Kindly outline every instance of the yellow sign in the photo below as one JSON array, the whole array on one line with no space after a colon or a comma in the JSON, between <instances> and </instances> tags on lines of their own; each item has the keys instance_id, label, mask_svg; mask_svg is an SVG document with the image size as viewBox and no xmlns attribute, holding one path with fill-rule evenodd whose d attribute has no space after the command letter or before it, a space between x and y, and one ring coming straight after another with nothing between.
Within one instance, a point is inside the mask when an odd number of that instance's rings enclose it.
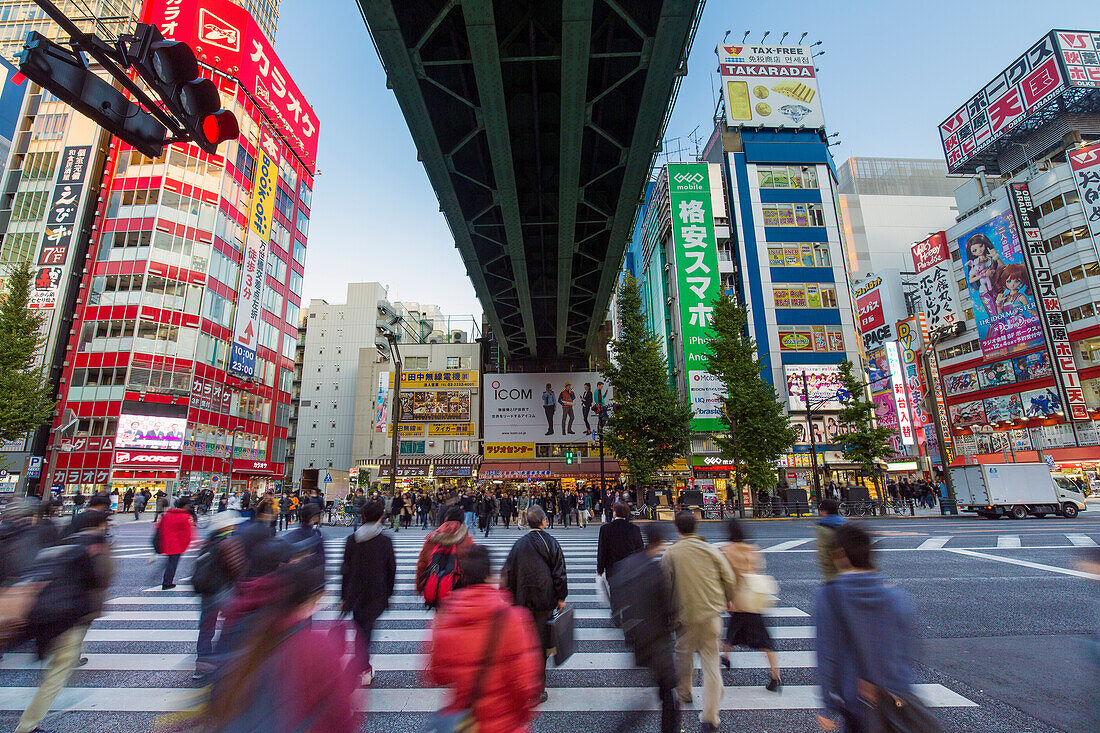
<instances>
[{"instance_id":1,"label":"yellow sign","mask_svg":"<svg viewBox=\"0 0 1100 733\"><path fill-rule=\"evenodd\" d=\"M535 443L485 443L485 459L523 459L535 457Z\"/></svg>"},{"instance_id":2,"label":"yellow sign","mask_svg":"<svg viewBox=\"0 0 1100 733\"><path fill-rule=\"evenodd\" d=\"M686 472L688 468L686 460L683 458L678 458L673 460L669 467L663 470L669 472Z\"/></svg>"},{"instance_id":3,"label":"yellow sign","mask_svg":"<svg viewBox=\"0 0 1100 733\"><path fill-rule=\"evenodd\" d=\"M253 191L250 208L250 215L249 228L261 238L265 246L269 240L276 187L276 177L278 173L277 164L261 145L257 150L258 158L256 162L253 183Z\"/></svg>"},{"instance_id":4,"label":"yellow sign","mask_svg":"<svg viewBox=\"0 0 1100 733\"><path fill-rule=\"evenodd\" d=\"M561 489L564 491L574 491L576 488L576 478L561 478L560 481Z\"/></svg>"},{"instance_id":5,"label":"yellow sign","mask_svg":"<svg viewBox=\"0 0 1100 733\"><path fill-rule=\"evenodd\" d=\"M401 437L425 437L425 426L422 424L413 424L403 423L399 425ZM387 435L392 437L393 433L393 427L392 423L388 425Z\"/></svg>"},{"instance_id":6,"label":"yellow sign","mask_svg":"<svg viewBox=\"0 0 1100 733\"><path fill-rule=\"evenodd\" d=\"M476 433L474 423L432 423L428 425L428 437L474 437Z\"/></svg>"},{"instance_id":7,"label":"yellow sign","mask_svg":"<svg viewBox=\"0 0 1100 733\"><path fill-rule=\"evenodd\" d=\"M442 371L414 371L402 372L402 389L431 389L476 388L479 383L479 372L475 370L471 371L463 370L444 370ZM390 382L391 388L393 381L393 372L390 372Z\"/></svg>"}]
</instances>

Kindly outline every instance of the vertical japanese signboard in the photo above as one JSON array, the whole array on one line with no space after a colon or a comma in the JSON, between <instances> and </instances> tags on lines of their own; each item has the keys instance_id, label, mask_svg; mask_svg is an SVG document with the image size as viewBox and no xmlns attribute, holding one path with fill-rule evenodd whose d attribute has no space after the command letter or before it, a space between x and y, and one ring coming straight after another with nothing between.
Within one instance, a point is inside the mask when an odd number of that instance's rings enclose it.
<instances>
[{"instance_id":1,"label":"vertical japanese signboard","mask_svg":"<svg viewBox=\"0 0 1100 733\"><path fill-rule=\"evenodd\" d=\"M926 314L931 330L954 324L958 319L958 312L954 292L954 279L951 275L950 256L947 246L946 235L941 231L916 244L911 248L917 287L921 302L920 309Z\"/></svg>"},{"instance_id":2,"label":"vertical japanese signboard","mask_svg":"<svg viewBox=\"0 0 1100 733\"><path fill-rule=\"evenodd\" d=\"M917 353L920 347L918 326L914 317L896 323L900 350L902 371L908 394L913 429L919 443L923 443L924 427L931 423L924 410L924 387Z\"/></svg>"},{"instance_id":3,"label":"vertical japanese signboard","mask_svg":"<svg viewBox=\"0 0 1100 733\"><path fill-rule=\"evenodd\" d=\"M913 445L913 423L910 415L909 400L906 391L906 381L903 373L901 359L899 355L899 344L895 342L888 342L884 345L889 367L890 377L898 422L898 429L903 445Z\"/></svg>"},{"instance_id":4,"label":"vertical japanese signboard","mask_svg":"<svg viewBox=\"0 0 1100 733\"><path fill-rule=\"evenodd\" d=\"M725 428L725 422L721 417L721 385L706 369L708 342L714 336L710 325L713 315L713 301L720 296L717 248L714 230L708 165L704 163L670 164L668 168L672 228L677 274L681 334L689 395L694 413L690 426L697 431L715 431Z\"/></svg>"},{"instance_id":5,"label":"vertical japanese signboard","mask_svg":"<svg viewBox=\"0 0 1100 733\"><path fill-rule=\"evenodd\" d=\"M263 291L266 286L266 267L267 249L269 244L278 170L279 152L274 139L264 130L257 151L249 220L238 288L232 351L228 370L242 377L251 378L255 375L256 347L261 321Z\"/></svg>"},{"instance_id":6,"label":"vertical japanese signboard","mask_svg":"<svg viewBox=\"0 0 1100 733\"><path fill-rule=\"evenodd\" d=\"M29 308L51 308L55 306L72 237L77 224L77 217L84 183L91 157L91 146L71 146L63 149L58 177L50 198L44 233L40 244Z\"/></svg>"},{"instance_id":7,"label":"vertical japanese signboard","mask_svg":"<svg viewBox=\"0 0 1100 733\"><path fill-rule=\"evenodd\" d=\"M920 318L921 331L927 354L928 380L932 386L933 394L937 408L935 418L935 424L926 428L926 438L935 442L936 438L935 433L927 434L933 430L938 430L943 439L946 456L941 456L942 466L949 466L954 458L954 449L952 436L947 420L947 408L940 376L936 351L932 346L927 319Z\"/></svg>"},{"instance_id":8,"label":"vertical japanese signboard","mask_svg":"<svg viewBox=\"0 0 1100 733\"><path fill-rule=\"evenodd\" d=\"M1095 248L1100 248L1100 141L1068 152L1068 160L1093 242Z\"/></svg>"},{"instance_id":9,"label":"vertical japanese signboard","mask_svg":"<svg viewBox=\"0 0 1100 733\"><path fill-rule=\"evenodd\" d=\"M1024 240L1027 261L1036 291L1039 306L1038 310L1057 377L1063 391L1064 400L1070 419L1077 421L1089 421L1089 416L1083 390L1079 379L1063 311L1058 296L1045 245L1041 237L1027 183L1013 183L1008 188L1015 216Z\"/></svg>"}]
</instances>

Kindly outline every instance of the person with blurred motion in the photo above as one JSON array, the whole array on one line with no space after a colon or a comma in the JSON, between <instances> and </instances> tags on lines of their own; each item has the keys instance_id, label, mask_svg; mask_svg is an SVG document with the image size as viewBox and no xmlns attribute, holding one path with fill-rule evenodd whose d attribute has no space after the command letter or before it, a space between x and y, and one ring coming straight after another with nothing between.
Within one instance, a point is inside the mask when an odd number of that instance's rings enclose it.
<instances>
[{"instance_id":1,"label":"person with blurred motion","mask_svg":"<svg viewBox=\"0 0 1100 733\"><path fill-rule=\"evenodd\" d=\"M676 610L676 666L679 680L678 693L682 703L692 702L692 681L695 653L699 654L703 676L703 692L701 730L705 733L719 730L719 705L724 694L719 664L719 640L721 636L721 617L734 601L735 586L732 571L719 550L696 533L697 519L691 511L681 511L675 515L675 525L681 537L666 551L661 561L673 590Z\"/></svg>"},{"instance_id":2,"label":"person with blurred motion","mask_svg":"<svg viewBox=\"0 0 1100 733\"><path fill-rule=\"evenodd\" d=\"M255 506L255 513L251 521L238 530L238 535L247 563L251 564L254 555L258 547L275 536L276 532L274 524L276 519L274 501L266 497Z\"/></svg>"},{"instance_id":3,"label":"person with blurred motion","mask_svg":"<svg viewBox=\"0 0 1100 733\"><path fill-rule=\"evenodd\" d=\"M1095 619L1092 620L1093 626L1091 635L1085 642L1085 654L1093 673L1083 678L1091 680L1091 690L1085 689L1085 695L1088 700L1094 722L1093 730L1100 729L1100 703L1095 694L1100 686L1097 682L1100 677L1100 628L1095 627ZM1079 559L1075 565L1078 570L1090 574L1094 582L1100 579L1100 548L1093 547L1086 550L1084 556Z\"/></svg>"},{"instance_id":4,"label":"person with blurred motion","mask_svg":"<svg viewBox=\"0 0 1100 733\"><path fill-rule=\"evenodd\" d=\"M727 543L721 551L733 572L736 587L725 639L725 647L721 659L721 664L729 670L731 663L727 652L735 646L744 646L756 651L763 651L767 658L771 674L766 690L773 692L782 692L781 674L774 643L764 622L763 614L757 609L749 606L754 602L754 595L748 586L750 576L763 574L764 570L764 561L759 548L748 541L740 522L732 518L727 523Z\"/></svg>"},{"instance_id":5,"label":"person with blurred motion","mask_svg":"<svg viewBox=\"0 0 1100 733\"><path fill-rule=\"evenodd\" d=\"M633 649L638 666L648 668L655 678L662 706L661 733L679 733L681 722L680 706L675 694L677 683L673 646L674 614L672 592L666 575L660 565L660 558L667 545L667 531L664 524L654 522L646 525L646 546L643 552L633 553L617 563L614 575L610 582L613 612L619 617L626 641Z\"/></svg>"},{"instance_id":6,"label":"person with blurred motion","mask_svg":"<svg viewBox=\"0 0 1100 733\"><path fill-rule=\"evenodd\" d=\"M445 513L443 523L427 535L417 559L415 587L417 594L422 597L428 607L435 607L447 596L453 587L457 587L460 576L459 558L474 542L469 533L469 526L463 521L465 513L460 504L454 504Z\"/></svg>"},{"instance_id":7,"label":"person with blurred motion","mask_svg":"<svg viewBox=\"0 0 1100 733\"><path fill-rule=\"evenodd\" d=\"M16 733L38 731L56 697L65 686L73 670L79 662L82 643L91 623L100 615L113 574L110 549L106 537L110 516L109 512L86 510L77 515L73 531L58 544L39 552L31 579L43 584L28 615L27 637L35 639L39 657L48 656L46 671L36 693L17 724Z\"/></svg>"},{"instance_id":8,"label":"person with blurred motion","mask_svg":"<svg viewBox=\"0 0 1100 733\"><path fill-rule=\"evenodd\" d=\"M156 496L155 505L154 523L159 521L161 515L165 513L169 508L169 500L163 491L158 491Z\"/></svg>"},{"instance_id":9,"label":"person with blurred motion","mask_svg":"<svg viewBox=\"0 0 1100 733\"><path fill-rule=\"evenodd\" d=\"M433 500L429 492L426 491L421 494L417 504L418 514L418 519L422 530L426 530L430 519L430 515L433 507Z\"/></svg>"},{"instance_id":10,"label":"person with blurred motion","mask_svg":"<svg viewBox=\"0 0 1100 733\"><path fill-rule=\"evenodd\" d=\"M359 686L354 664L345 661L343 633L334 634L311 618L325 590L325 569L309 551L296 555L284 537L269 537L259 543L249 572L254 576L238 583L233 597L225 611L226 620L215 651L221 663L212 674L207 703L201 711L202 730L212 733L349 733L360 730L353 694Z\"/></svg>"},{"instance_id":11,"label":"person with blurred motion","mask_svg":"<svg viewBox=\"0 0 1100 733\"><path fill-rule=\"evenodd\" d=\"M388 511L392 520L392 527L395 534L400 530L401 516L404 510L406 503L405 499L400 493L396 493L389 501Z\"/></svg>"},{"instance_id":12,"label":"person with blurred motion","mask_svg":"<svg viewBox=\"0 0 1100 733\"><path fill-rule=\"evenodd\" d=\"M597 549L597 560L596 573L610 579L614 566L623 559L644 548L641 532L637 526L629 520L629 508L626 503L619 501L613 505L614 520L600 527Z\"/></svg>"},{"instance_id":13,"label":"person with blurred motion","mask_svg":"<svg viewBox=\"0 0 1100 733\"><path fill-rule=\"evenodd\" d=\"M56 523L61 507L59 502L53 499L46 499L39 504L38 517L35 527L40 537L41 547L47 547L57 543L61 538L61 533Z\"/></svg>"},{"instance_id":14,"label":"person with blurred motion","mask_svg":"<svg viewBox=\"0 0 1100 733\"><path fill-rule=\"evenodd\" d=\"M833 542L837 528L844 524L846 520L839 513L839 503L833 499L823 499L818 506L818 511L820 518L815 528L816 552L818 563L826 582L832 581L839 572L833 558Z\"/></svg>"},{"instance_id":15,"label":"person with blurred motion","mask_svg":"<svg viewBox=\"0 0 1100 733\"><path fill-rule=\"evenodd\" d=\"M159 533L158 553L165 556L165 563L162 581L162 590L169 590L176 587L174 580L180 558L190 545L194 538L194 525L192 516L188 510L191 505L190 499L185 496L176 500L174 507L166 512L157 526Z\"/></svg>"},{"instance_id":16,"label":"person with blurred motion","mask_svg":"<svg viewBox=\"0 0 1100 733\"><path fill-rule=\"evenodd\" d=\"M286 539L300 549L307 548L317 556L317 560L323 565L326 559L324 543L324 538L320 530L322 515L322 510L316 503L310 502L302 503L298 511L299 524L295 529L288 531L285 535Z\"/></svg>"},{"instance_id":17,"label":"person with blurred motion","mask_svg":"<svg viewBox=\"0 0 1100 733\"><path fill-rule=\"evenodd\" d=\"M494 498L490 493L486 492L479 497L476 505L478 516L478 526L483 532L483 537L487 538L489 536L493 520L496 513L496 503Z\"/></svg>"},{"instance_id":18,"label":"person with blurred motion","mask_svg":"<svg viewBox=\"0 0 1100 733\"><path fill-rule=\"evenodd\" d=\"M510 593L490 583L491 568L489 551L484 546L472 545L463 555L460 562L466 585L452 593L433 620L427 655L426 682L450 688L444 710L452 713L468 709L476 720L479 733L510 733L530 730L542 684L544 660L530 614L513 604Z\"/></svg>"},{"instance_id":19,"label":"person with blurred motion","mask_svg":"<svg viewBox=\"0 0 1100 733\"><path fill-rule=\"evenodd\" d=\"M75 492L73 498L73 508L72 517L75 518L79 512L83 509L86 499L80 488L78 487Z\"/></svg>"},{"instance_id":20,"label":"person with blurred motion","mask_svg":"<svg viewBox=\"0 0 1100 733\"><path fill-rule=\"evenodd\" d=\"M548 653L553 647L549 621L555 611L564 609L568 591L566 564L562 548L555 538L545 531L547 524L547 515L539 506L533 506L528 509L526 518L530 531L515 542L504 563L500 585L511 593L516 605L526 608L531 612L543 648L543 664L540 668L543 688L539 702L544 702L549 698L545 688L545 663Z\"/></svg>"},{"instance_id":21,"label":"person with blurred motion","mask_svg":"<svg viewBox=\"0 0 1100 733\"><path fill-rule=\"evenodd\" d=\"M373 680L370 651L373 628L377 620L387 608L395 589L396 563L393 541L383 532L384 504L375 499L364 506L359 529L347 537L341 569L341 612L351 614L357 628L356 649L358 653L361 686L369 686Z\"/></svg>"},{"instance_id":22,"label":"person with blurred motion","mask_svg":"<svg viewBox=\"0 0 1100 733\"><path fill-rule=\"evenodd\" d=\"M142 491L140 491L135 494L133 505L134 520L136 521L140 519L140 515L144 512L148 501L148 496Z\"/></svg>"},{"instance_id":23,"label":"person with blurred motion","mask_svg":"<svg viewBox=\"0 0 1100 733\"><path fill-rule=\"evenodd\" d=\"M234 512L225 511L217 514L209 521L207 538L201 547L192 572L192 586L200 597L200 609L196 650L196 664L192 679L199 680L205 678L215 667L213 648L213 640L219 616L230 596L234 582L240 578L245 568L246 561L243 549L235 531L243 520Z\"/></svg>"},{"instance_id":24,"label":"person with blurred motion","mask_svg":"<svg viewBox=\"0 0 1100 733\"><path fill-rule=\"evenodd\" d=\"M832 556L838 571L836 578L818 589L815 598L816 650L818 676L825 713L816 715L819 726L824 731L836 731L840 720L846 733L860 733L878 730L871 715L872 709L861 701L860 688L870 684L901 694L911 694L916 633L914 606L906 593L887 582L874 565L871 553L871 539L867 532L850 522L836 528Z\"/></svg>"},{"instance_id":25,"label":"person with blurred motion","mask_svg":"<svg viewBox=\"0 0 1100 733\"><path fill-rule=\"evenodd\" d=\"M54 542L46 542L42 532L38 530L39 503L38 499L27 497L15 497L9 501L4 508L0 526L0 588L14 585L21 580L26 573L33 568L35 559L40 550Z\"/></svg>"}]
</instances>

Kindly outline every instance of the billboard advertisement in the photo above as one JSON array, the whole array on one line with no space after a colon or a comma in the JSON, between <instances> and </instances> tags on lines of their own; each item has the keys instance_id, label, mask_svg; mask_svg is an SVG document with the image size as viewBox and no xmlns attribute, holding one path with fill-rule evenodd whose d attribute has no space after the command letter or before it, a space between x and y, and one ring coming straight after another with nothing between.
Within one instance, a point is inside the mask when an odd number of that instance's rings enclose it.
<instances>
[{"instance_id":1,"label":"billboard advertisement","mask_svg":"<svg viewBox=\"0 0 1100 733\"><path fill-rule=\"evenodd\" d=\"M882 276L875 276L853 286L853 295L856 305L857 315L865 349L871 351L881 348L883 344L894 339L894 305L888 300L890 287L885 283Z\"/></svg>"},{"instance_id":2,"label":"billboard advertisement","mask_svg":"<svg viewBox=\"0 0 1100 733\"><path fill-rule=\"evenodd\" d=\"M790 411L807 411L806 392L808 387L810 407L815 410L840 410L843 405L839 398L848 394L840 381L840 368L835 365L784 365ZM807 379L803 383L803 373Z\"/></svg>"},{"instance_id":3,"label":"billboard advertisement","mask_svg":"<svg viewBox=\"0 0 1100 733\"><path fill-rule=\"evenodd\" d=\"M950 396L961 394L978 390L980 386L977 375L975 370L972 369L950 374L944 376L945 387L946 393Z\"/></svg>"},{"instance_id":4,"label":"billboard advertisement","mask_svg":"<svg viewBox=\"0 0 1100 733\"><path fill-rule=\"evenodd\" d=\"M115 447L124 449L181 450L187 423L186 418L130 414L121 414L119 418L119 427Z\"/></svg>"},{"instance_id":5,"label":"billboard advertisement","mask_svg":"<svg viewBox=\"0 0 1100 733\"><path fill-rule=\"evenodd\" d=\"M928 329L933 330L958 322L958 308L956 303L954 282L945 233L941 231L914 245L911 250L916 277L913 283L920 301L919 309L926 315Z\"/></svg>"},{"instance_id":6,"label":"billboard advertisement","mask_svg":"<svg viewBox=\"0 0 1100 733\"><path fill-rule=\"evenodd\" d=\"M1047 417L1063 411L1061 398L1056 389L1052 387L1046 387L1021 393L1020 400L1026 417Z\"/></svg>"},{"instance_id":7,"label":"billboard advertisement","mask_svg":"<svg viewBox=\"0 0 1100 733\"><path fill-rule=\"evenodd\" d=\"M275 122L279 134L298 155L310 172L314 172L317 150L318 118L275 52L272 46L246 9L226 0L146 0L142 13L142 21L156 25L166 39L182 41L192 46L200 60L237 79L253 96Z\"/></svg>"},{"instance_id":8,"label":"billboard advertisement","mask_svg":"<svg viewBox=\"0 0 1100 733\"><path fill-rule=\"evenodd\" d=\"M720 296L717 248L713 221L709 169L706 162L668 165L670 209L677 275L677 290L680 314L680 327L689 396L694 414L691 420L691 428L696 431L718 431L726 428L721 416L721 389L706 370L708 343L713 334L710 324L713 314L713 301Z\"/></svg>"},{"instance_id":9,"label":"billboard advertisement","mask_svg":"<svg viewBox=\"0 0 1100 733\"><path fill-rule=\"evenodd\" d=\"M951 420L951 424L956 428L961 428L979 424L985 424L987 421L982 399L973 401L949 406L949 413Z\"/></svg>"},{"instance_id":10,"label":"billboard advertisement","mask_svg":"<svg viewBox=\"0 0 1100 733\"><path fill-rule=\"evenodd\" d=\"M921 348L917 321L914 317L896 323L898 335L898 344L901 360L902 375L905 381L913 427L918 437L923 437L923 427L932 423L924 408L924 382L921 375L922 369L916 352Z\"/></svg>"},{"instance_id":11,"label":"billboard advertisement","mask_svg":"<svg viewBox=\"0 0 1100 733\"><path fill-rule=\"evenodd\" d=\"M374 422L375 428L375 432L382 433L388 421L388 410L390 385L392 381L392 374L388 372L384 372L379 374Z\"/></svg>"},{"instance_id":12,"label":"billboard advertisement","mask_svg":"<svg viewBox=\"0 0 1100 733\"><path fill-rule=\"evenodd\" d=\"M903 445L912 445L914 441L914 432L909 400L906 388L906 382L903 372L899 344L895 342L889 342L885 345L885 349L890 376L890 380L897 417L897 426Z\"/></svg>"},{"instance_id":13,"label":"billboard advertisement","mask_svg":"<svg viewBox=\"0 0 1100 733\"><path fill-rule=\"evenodd\" d=\"M982 352L987 357L997 357L1034 349L1043 345L1043 336L1034 293L1032 294L1021 240L1010 212L1005 212L960 237L958 242L964 273L973 307Z\"/></svg>"},{"instance_id":14,"label":"billboard advertisement","mask_svg":"<svg viewBox=\"0 0 1100 733\"><path fill-rule=\"evenodd\" d=\"M919 274L950 258L945 231L940 231L911 246L911 253L915 272Z\"/></svg>"},{"instance_id":15,"label":"billboard advertisement","mask_svg":"<svg viewBox=\"0 0 1100 733\"><path fill-rule=\"evenodd\" d=\"M241 267L236 304L233 345L228 371L249 379L255 375L256 345L259 334L263 295L266 288L266 262L272 222L279 160L278 147L264 129L257 151L245 252Z\"/></svg>"},{"instance_id":16,"label":"billboard advertisement","mask_svg":"<svg viewBox=\"0 0 1100 733\"><path fill-rule=\"evenodd\" d=\"M983 406L988 423L1011 422L1023 418L1024 413L1019 394L1009 394L983 399Z\"/></svg>"},{"instance_id":17,"label":"billboard advertisement","mask_svg":"<svg viewBox=\"0 0 1100 733\"><path fill-rule=\"evenodd\" d=\"M509 444L532 443L580 443L593 441L598 428L597 408L602 405L609 405L613 396L609 386L597 372L519 373L486 375L483 412L484 438L486 442Z\"/></svg>"},{"instance_id":18,"label":"billboard advertisement","mask_svg":"<svg viewBox=\"0 0 1100 733\"><path fill-rule=\"evenodd\" d=\"M1045 351L1016 357L1012 361L1016 379L1019 382L1046 377L1053 375L1053 370L1049 354Z\"/></svg>"},{"instance_id":19,"label":"billboard advertisement","mask_svg":"<svg viewBox=\"0 0 1100 733\"><path fill-rule=\"evenodd\" d=\"M1067 157L1079 197L1095 248L1100 241L1100 141L1068 152Z\"/></svg>"},{"instance_id":20,"label":"billboard advertisement","mask_svg":"<svg viewBox=\"0 0 1100 733\"><path fill-rule=\"evenodd\" d=\"M1055 30L1054 35L1061 58L1065 68L1068 84L1073 87L1100 88L1100 32L1093 31Z\"/></svg>"},{"instance_id":21,"label":"billboard advertisement","mask_svg":"<svg viewBox=\"0 0 1100 733\"><path fill-rule=\"evenodd\" d=\"M411 390L401 392L400 396L402 421L469 421L471 417L471 392L467 390Z\"/></svg>"},{"instance_id":22,"label":"billboard advertisement","mask_svg":"<svg viewBox=\"0 0 1100 733\"><path fill-rule=\"evenodd\" d=\"M727 124L732 127L752 126L757 127L812 129L824 127L823 115L811 47L800 46L718 45L721 77Z\"/></svg>"},{"instance_id":23,"label":"billboard advertisement","mask_svg":"<svg viewBox=\"0 0 1100 733\"><path fill-rule=\"evenodd\" d=\"M984 388L991 387L997 387L1015 383L1016 379L1012 360L1005 360L983 366L977 369L977 375L980 386Z\"/></svg>"},{"instance_id":24,"label":"billboard advertisement","mask_svg":"<svg viewBox=\"0 0 1100 733\"><path fill-rule=\"evenodd\" d=\"M967 163L979 153L1000 140L1022 122L1030 118L1067 87L1067 81L1060 64L1055 31L1047 34L979 90L965 103L940 124L941 141L950 172L957 173L968 168Z\"/></svg>"},{"instance_id":25,"label":"billboard advertisement","mask_svg":"<svg viewBox=\"0 0 1100 733\"><path fill-rule=\"evenodd\" d=\"M71 240L78 223L77 216L85 180L91 161L91 146L72 146L63 148L58 176L49 199L45 229L40 244L28 308L55 308Z\"/></svg>"}]
</instances>

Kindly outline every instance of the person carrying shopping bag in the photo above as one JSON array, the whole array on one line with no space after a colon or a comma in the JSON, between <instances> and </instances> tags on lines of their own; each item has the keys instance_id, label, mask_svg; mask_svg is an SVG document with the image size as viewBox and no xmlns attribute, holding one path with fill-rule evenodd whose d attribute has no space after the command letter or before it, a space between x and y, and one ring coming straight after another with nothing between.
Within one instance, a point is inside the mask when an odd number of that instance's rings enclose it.
<instances>
[{"instance_id":1,"label":"person carrying shopping bag","mask_svg":"<svg viewBox=\"0 0 1100 733\"><path fill-rule=\"evenodd\" d=\"M782 692L781 675L774 643L764 622L763 611L774 603L775 593L775 580L763 574L764 564L763 556L757 546L749 542L739 522L731 518L727 524L728 543L720 549L733 571L735 580L735 592L725 638L721 664L728 669L732 666L727 652L734 647L743 646L766 654L771 674L766 690L773 692Z\"/></svg>"}]
</instances>

